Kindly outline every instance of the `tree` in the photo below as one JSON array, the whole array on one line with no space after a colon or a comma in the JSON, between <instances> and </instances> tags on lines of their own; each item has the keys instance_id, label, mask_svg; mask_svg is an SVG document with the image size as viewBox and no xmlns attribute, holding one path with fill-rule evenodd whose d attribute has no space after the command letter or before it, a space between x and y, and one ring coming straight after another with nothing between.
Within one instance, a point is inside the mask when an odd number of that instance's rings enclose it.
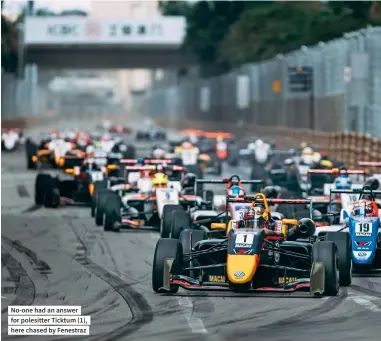
<instances>
[{"instance_id":1,"label":"tree","mask_svg":"<svg viewBox=\"0 0 381 341\"><path fill-rule=\"evenodd\" d=\"M4 16L2 14L1 19L1 27L2 31L1 44L1 65L5 72L14 73L17 71L18 60L17 55L18 57L18 31L16 25Z\"/></svg>"},{"instance_id":2,"label":"tree","mask_svg":"<svg viewBox=\"0 0 381 341\"><path fill-rule=\"evenodd\" d=\"M331 40L342 36L345 32L357 30L373 22L370 17L371 2L349 2L331 2L325 8L313 6L306 7L294 2L282 2L270 3L260 8L252 7L246 10L239 19L230 28L229 33L221 44L220 52L231 65L237 66L245 63L258 61L271 58L280 53L286 53L298 48L303 45L311 45L323 41Z\"/></svg>"},{"instance_id":3,"label":"tree","mask_svg":"<svg viewBox=\"0 0 381 341\"><path fill-rule=\"evenodd\" d=\"M184 50L190 54L194 55L200 67L201 73L205 76L211 76L219 74L226 71L229 67L228 62L222 58L219 53L220 43L228 33L230 25L236 21L245 8L251 6L251 2L231 1L201 1L194 4L182 1L174 2L161 2L160 7L164 15L182 15L186 17L187 21L187 25L186 36L184 44Z\"/></svg>"}]
</instances>

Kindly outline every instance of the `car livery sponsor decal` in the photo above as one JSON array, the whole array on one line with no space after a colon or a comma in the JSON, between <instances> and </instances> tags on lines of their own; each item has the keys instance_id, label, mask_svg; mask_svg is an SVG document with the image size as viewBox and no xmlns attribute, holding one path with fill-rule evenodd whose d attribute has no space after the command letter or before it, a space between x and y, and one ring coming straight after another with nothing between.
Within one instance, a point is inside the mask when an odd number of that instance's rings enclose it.
<instances>
[{"instance_id":1,"label":"car livery sponsor decal","mask_svg":"<svg viewBox=\"0 0 381 341\"><path fill-rule=\"evenodd\" d=\"M236 234L235 245L236 248L251 248L253 243L254 238L254 234L249 232L245 233L238 233Z\"/></svg>"},{"instance_id":2,"label":"car livery sponsor decal","mask_svg":"<svg viewBox=\"0 0 381 341\"><path fill-rule=\"evenodd\" d=\"M366 237L370 237L372 234L372 223L368 222L356 222L355 227L355 235L357 236Z\"/></svg>"},{"instance_id":3,"label":"car livery sponsor decal","mask_svg":"<svg viewBox=\"0 0 381 341\"><path fill-rule=\"evenodd\" d=\"M238 271L234 273L235 278L240 279L238 278L243 278L245 276L245 272L239 271Z\"/></svg>"},{"instance_id":4,"label":"car livery sponsor decal","mask_svg":"<svg viewBox=\"0 0 381 341\"><path fill-rule=\"evenodd\" d=\"M297 281L297 278L295 277L279 277L278 280L278 284L288 284L293 283Z\"/></svg>"},{"instance_id":5,"label":"car livery sponsor decal","mask_svg":"<svg viewBox=\"0 0 381 341\"><path fill-rule=\"evenodd\" d=\"M209 275L209 282L221 283L225 283L226 281L226 280L225 276L219 276L213 275Z\"/></svg>"}]
</instances>

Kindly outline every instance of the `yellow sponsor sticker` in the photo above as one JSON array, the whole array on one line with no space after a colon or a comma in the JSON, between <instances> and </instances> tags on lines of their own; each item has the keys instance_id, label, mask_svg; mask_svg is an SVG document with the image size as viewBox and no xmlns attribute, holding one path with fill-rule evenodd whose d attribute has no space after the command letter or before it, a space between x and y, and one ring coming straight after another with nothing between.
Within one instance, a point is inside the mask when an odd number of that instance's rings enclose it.
<instances>
[{"instance_id":1,"label":"yellow sponsor sticker","mask_svg":"<svg viewBox=\"0 0 381 341\"><path fill-rule=\"evenodd\" d=\"M226 281L226 280L225 276L219 276L209 275L209 282L221 283L225 283Z\"/></svg>"},{"instance_id":2,"label":"yellow sponsor sticker","mask_svg":"<svg viewBox=\"0 0 381 341\"><path fill-rule=\"evenodd\" d=\"M297 278L295 277L279 277L278 279L278 283L281 284L288 284L293 283L297 281Z\"/></svg>"}]
</instances>

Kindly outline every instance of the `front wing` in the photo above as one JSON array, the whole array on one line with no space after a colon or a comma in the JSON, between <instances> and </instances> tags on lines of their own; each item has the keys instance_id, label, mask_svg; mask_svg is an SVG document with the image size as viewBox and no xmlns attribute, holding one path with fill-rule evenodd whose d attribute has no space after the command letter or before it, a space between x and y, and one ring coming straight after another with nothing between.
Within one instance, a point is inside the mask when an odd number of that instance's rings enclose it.
<instances>
[{"instance_id":1,"label":"front wing","mask_svg":"<svg viewBox=\"0 0 381 341\"><path fill-rule=\"evenodd\" d=\"M287 292L304 291L309 290L311 295L322 295L325 290L325 267L323 263L319 262L314 262L311 269L310 275L310 279L304 279L291 283L285 284L280 287L260 287L258 288L245 290L245 292L250 292L254 293L261 292ZM228 283L216 283L206 282L202 283L198 280L187 276L171 274L172 265L174 260L172 259L166 259L164 266L164 270L163 287L159 290L167 293L171 292L171 286L176 285L190 291L232 291Z\"/></svg>"}]
</instances>

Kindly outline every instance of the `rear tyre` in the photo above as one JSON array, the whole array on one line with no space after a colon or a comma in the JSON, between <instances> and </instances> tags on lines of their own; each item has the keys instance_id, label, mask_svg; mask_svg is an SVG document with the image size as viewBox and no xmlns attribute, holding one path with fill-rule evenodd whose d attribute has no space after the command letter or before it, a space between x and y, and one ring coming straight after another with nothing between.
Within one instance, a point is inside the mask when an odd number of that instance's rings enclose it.
<instances>
[{"instance_id":1,"label":"rear tyre","mask_svg":"<svg viewBox=\"0 0 381 341\"><path fill-rule=\"evenodd\" d=\"M180 266L182 251L181 243L178 240L172 239L163 238L158 240L155 248L153 264L152 271L152 287L155 292L159 293L161 288L163 288L164 283L165 267L165 263L167 259L173 259L172 270L177 271L180 269ZM180 287L177 285L170 285L170 293L176 293Z\"/></svg>"},{"instance_id":2,"label":"rear tyre","mask_svg":"<svg viewBox=\"0 0 381 341\"><path fill-rule=\"evenodd\" d=\"M103 181L95 181L94 184L94 192L91 198L91 217L95 217L96 199L97 192L98 192L102 190L107 189L107 183L104 179Z\"/></svg>"},{"instance_id":3,"label":"rear tyre","mask_svg":"<svg viewBox=\"0 0 381 341\"><path fill-rule=\"evenodd\" d=\"M37 169L37 163L33 162L32 157L37 155L37 146L29 139L27 139L25 143L25 148L27 165L27 169L30 170L34 169L33 170Z\"/></svg>"},{"instance_id":4,"label":"rear tyre","mask_svg":"<svg viewBox=\"0 0 381 341\"><path fill-rule=\"evenodd\" d=\"M40 206L43 205L48 208L57 208L60 203L60 199L59 190L57 184L57 180L52 177L51 175L47 174L41 174L37 174L35 185L35 204Z\"/></svg>"},{"instance_id":5,"label":"rear tyre","mask_svg":"<svg viewBox=\"0 0 381 341\"><path fill-rule=\"evenodd\" d=\"M325 240L334 242L337 246L339 259L340 277L340 286L350 286L352 282L352 248L350 236L347 232L328 232L325 236Z\"/></svg>"},{"instance_id":6,"label":"rear tyre","mask_svg":"<svg viewBox=\"0 0 381 341\"><path fill-rule=\"evenodd\" d=\"M104 231L113 231L118 232L120 231L121 217L121 199L117 194L113 193L113 194L108 195L107 200L104 207Z\"/></svg>"},{"instance_id":7,"label":"rear tyre","mask_svg":"<svg viewBox=\"0 0 381 341\"><path fill-rule=\"evenodd\" d=\"M96 195L95 216L95 224L98 226L102 226L104 222L104 209L109 195L113 195L115 193L108 189L103 189L98 191Z\"/></svg>"},{"instance_id":8,"label":"rear tyre","mask_svg":"<svg viewBox=\"0 0 381 341\"><path fill-rule=\"evenodd\" d=\"M314 262L321 262L324 264L325 272L325 290L324 294L330 296L336 296L339 292L340 285L339 262L339 257L336 244L331 241L320 241L313 244L313 248L312 253Z\"/></svg>"}]
</instances>

